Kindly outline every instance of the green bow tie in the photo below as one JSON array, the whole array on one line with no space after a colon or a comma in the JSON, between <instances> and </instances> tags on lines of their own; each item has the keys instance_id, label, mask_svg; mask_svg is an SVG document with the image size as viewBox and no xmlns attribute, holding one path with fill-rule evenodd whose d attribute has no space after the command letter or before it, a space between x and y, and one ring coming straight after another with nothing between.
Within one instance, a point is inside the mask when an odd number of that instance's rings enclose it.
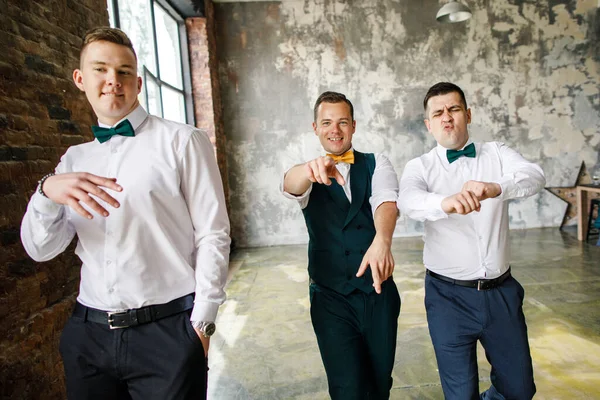
<instances>
[{"instance_id":1,"label":"green bow tie","mask_svg":"<svg viewBox=\"0 0 600 400\"><path fill-rule=\"evenodd\" d=\"M131 124L128 120L124 120L113 128L105 128L97 126L92 126L92 130L94 135L101 144L107 141L113 136L117 134L123 136L134 137L135 133L133 128Z\"/></svg>"},{"instance_id":2,"label":"green bow tie","mask_svg":"<svg viewBox=\"0 0 600 400\"><path fill-rule=\"evenodd\" d=\"M462 156L470 157L474 159L476 155L476 151L474 143L471 143L462 150L452 150L448 149L446 153L449 163L452 163Z\"/></svg>"}]
</instances>

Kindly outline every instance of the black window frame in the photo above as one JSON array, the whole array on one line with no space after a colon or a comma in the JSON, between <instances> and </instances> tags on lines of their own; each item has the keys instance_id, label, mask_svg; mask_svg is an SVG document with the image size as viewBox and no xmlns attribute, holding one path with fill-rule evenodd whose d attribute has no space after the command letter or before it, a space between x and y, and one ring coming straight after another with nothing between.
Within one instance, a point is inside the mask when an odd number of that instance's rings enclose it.
<instances>
[{"instance_id":1,"label":"black window frame","mask_svg":"<svg viewBox=\"0 0 600 400\"><path fill-rule=\"evenodd\" d=\"M148 97L146 81L149 77L153 82L157 84L159 92L158 94L160 105L161 117L164 117L164 112L162 90L163 85L183 95L185 119L185 123L194 125L195 121L193 106L191 75L186 27L184 18L165 0L147 0L150 5L150 14L152 25L152 36L154 44L154 54L156 62L156 74L154 74L143 65L143 76L146 104L143 105L148 111ZM161 79L160 76L160 65L157 38L154 8L155 4L159 6L177 22L180 54L180 64L182 76L182 89L176 87ZM112 25L120 29L119 7L118 0L107 0L112 6L113 15L109 15Z\"/></svg>"}]
</instances>

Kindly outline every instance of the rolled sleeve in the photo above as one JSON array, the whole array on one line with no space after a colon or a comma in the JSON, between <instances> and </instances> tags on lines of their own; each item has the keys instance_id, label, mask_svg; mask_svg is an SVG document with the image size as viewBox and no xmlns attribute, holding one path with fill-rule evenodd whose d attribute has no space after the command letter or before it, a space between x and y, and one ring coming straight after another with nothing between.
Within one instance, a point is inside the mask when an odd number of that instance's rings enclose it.
<instances>
[{"instance_id":1,"label":"rolled sleeve","mask_svg":"<svg viewBox=\"0 0 600 400\"><path fill-rule=\"evenodd\" d=\"M288 172L292 167L288 168L282 176L280 183L280 191L283 195L285 197L292 200L296 200L303 210L308 204L310 198L310 194L312 190L313 185L312 183L305 192L298 196L289 193L284 190L284 185L285 177Z\"/></svg>"},{"instance_id":2,"label":"rolled sleeve","mask_svg":"<svg viewBox=\"0 0 600 400\"><path fill-rule=\"evenodd\" d=\"M398 196L399 187L398 178L396 172L388 158L382 154L375 154L375 160L376 164L372 179L371 196L369 200L374 216L377 208L384 202L392 202L396 203Z\"/></svg>"}]
</instances>

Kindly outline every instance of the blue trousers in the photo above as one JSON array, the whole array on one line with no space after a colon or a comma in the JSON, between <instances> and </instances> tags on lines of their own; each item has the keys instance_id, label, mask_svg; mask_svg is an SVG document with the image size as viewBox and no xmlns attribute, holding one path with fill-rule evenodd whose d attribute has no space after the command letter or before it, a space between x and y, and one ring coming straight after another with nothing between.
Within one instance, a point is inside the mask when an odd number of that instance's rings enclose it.
<instances>
[{"instance_id":1,"label":"blue trousers","mask_svg":"<svg viewBox=\"0 0 600 400\"><path fill-rule=\"evenodd\" d=\"M391 373L394 365L398 319L400 308L400 299L395 282L391 278L382 283L382 293L378 294L374 291L367 293L357 290L346 296L314 283L310 285L311 311L311 318L327 376L330 396L334 400L384 400L389 398L392 381Z\"/></svg>"},{"instance_id":2,"label":"blue trousers","mask_svg":"<svg viewBox=\"0 0 600 400\"><path fill-rule=\"evenodd\" d=\"M498 288L483 291L442 281L427 275L425 281L425 304L430 333L436 356L442 386L446 400L505 400L531 400L536 391L533 376L533 371L527 335L527 328L522 308L524 289L512 276L506 279ZM478 339L482 343L487 359L491 365L491 387L480 395L476 349Z\"/></svg>"}]
</instances>

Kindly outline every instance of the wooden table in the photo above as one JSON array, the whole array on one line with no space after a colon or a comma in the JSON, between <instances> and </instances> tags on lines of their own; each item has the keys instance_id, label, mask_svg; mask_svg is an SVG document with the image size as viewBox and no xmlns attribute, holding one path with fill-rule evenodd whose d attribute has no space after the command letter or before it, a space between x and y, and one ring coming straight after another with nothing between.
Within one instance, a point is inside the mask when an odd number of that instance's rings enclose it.
<instances>
[{"instance_id":1,"label":"wooden table","mask_svg":"<svg viewBox=\"0 0 600 400\"><path fill-rule=\"evenodd\" d=\"M588 192L592 193L596 193L600 194L600 186L588 185L581 185L577 187L577 205L578 227L578 240L583 241L586 239L588 226L589 213L589 209L590 203L588 200Z\"/></svg>"}]
</instances>

